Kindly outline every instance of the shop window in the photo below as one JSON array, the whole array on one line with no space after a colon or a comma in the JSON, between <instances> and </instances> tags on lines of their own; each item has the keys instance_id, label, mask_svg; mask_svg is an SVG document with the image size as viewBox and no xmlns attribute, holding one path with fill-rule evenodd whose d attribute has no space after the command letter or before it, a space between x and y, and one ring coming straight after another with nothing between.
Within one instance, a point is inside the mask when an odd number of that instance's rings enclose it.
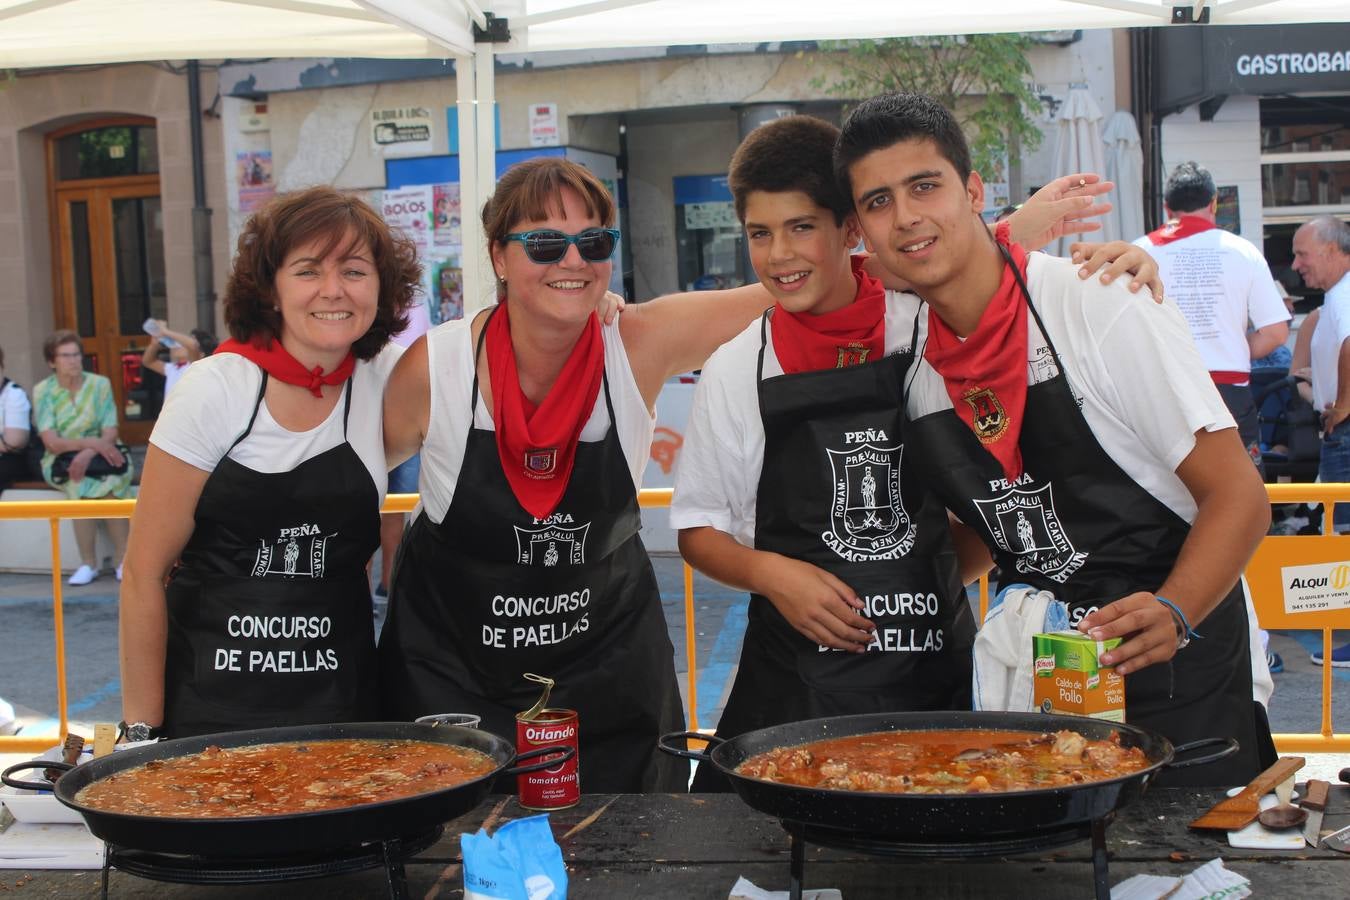
<instances>
[{"instance_id":1,"label":"shop window","mask_svg":"<svg viewBox=\"0 0 1350 900\"><path fill-rule=\"evenodd\" d=\"M1318 213L1309 211L1309 215L1325 213L1339 215L1350 210L1321 209L1345 204L1345 197L1350 194L1350 159L1303 163L1297 166L1262 165L1263 204L1266 209L1287 209L1293 207L1318 207Z\"/></svg>"},{"instance_id":2,"label":"shop window","mask_svg":"<svg viewBox=\"0 0 1350 900\"><path fill-rule=\"evenodd\" d=\"M1296 224L1318 214L1350 215L1350 96L1265 98L1261 100L1261 147L1263 212L1266 224Z\"/></svg>"},{"instance_id":3,"label":"shop window","mask_svg":"<svg viewBox=\"0 0 1350 900\"><path fill-rule=\"evenodd\" d=\"M57 178L62 181L158 173L157 135L155 126L127 125L116 125L91 129L62 137L56 143L56 166Z\"/></svg>"}]
</instances>

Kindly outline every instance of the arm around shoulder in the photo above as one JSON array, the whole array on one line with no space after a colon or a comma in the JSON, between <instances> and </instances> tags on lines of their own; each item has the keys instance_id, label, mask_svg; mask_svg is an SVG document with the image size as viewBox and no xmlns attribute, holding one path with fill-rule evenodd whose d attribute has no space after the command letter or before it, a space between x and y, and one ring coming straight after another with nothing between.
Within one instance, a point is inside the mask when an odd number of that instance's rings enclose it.
<instances>
[{"instance_id":1,"label":"arm around shoulder","mask_svg":"<svg viewBox=\"0 0 1350 900\"><path fill-rule=\"evenodd\" d=\"M383 424L386 461L391 468L407 460L420 449L429 428L431 395L428 343L427 336L423 334L406 350L395 365L386 385L384 400Z\"/></svg>"},{"instance_id":2,"label":"arm around shoulder","mask_svg":"<svg viewBox=\"0 0 1350 900\"><path fill-rule=\"evenodd\" d=\"M672 375L701 368L713 351L736 335L773 303L772 298L762 285L756 283L733 289L668 295L643 303L629 305L620 317L620 330L637 383L649 405L653 404L663 382Z\"/></svg>"}]
</instances>

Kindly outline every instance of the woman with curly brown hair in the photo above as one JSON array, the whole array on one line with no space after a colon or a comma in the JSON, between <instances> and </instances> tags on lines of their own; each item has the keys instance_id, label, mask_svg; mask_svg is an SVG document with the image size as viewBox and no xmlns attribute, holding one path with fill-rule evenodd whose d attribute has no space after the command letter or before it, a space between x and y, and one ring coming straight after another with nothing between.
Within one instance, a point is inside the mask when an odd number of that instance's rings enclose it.
<instances>
[{"instance_id":1,"label":"woman with curly brown hair","mask_svg":"<svg viewBox=\"0 0 1350 900\"><path fill-rule=\"evenodd\" d=\"M401 350L388 339L402 328L421 273L414 247L360 200L325 186L277 197L245 225L224 300L230 337L214 355L191 366L168 399L151 437L124 570L120 624L124 722L127 738L176 737L253 727L369 719L375 711L374 648L365 564L378 544L379 518L387 471L381 435L381 400L387 378Z\"/></svg>"}]
</instances>

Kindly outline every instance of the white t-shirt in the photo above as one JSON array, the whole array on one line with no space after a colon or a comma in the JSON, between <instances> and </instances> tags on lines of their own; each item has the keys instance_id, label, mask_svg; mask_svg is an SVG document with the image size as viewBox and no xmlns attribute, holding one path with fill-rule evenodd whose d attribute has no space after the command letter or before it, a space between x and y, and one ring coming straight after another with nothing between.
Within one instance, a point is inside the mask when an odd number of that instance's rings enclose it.
<instances>
[{"instance_id":1,"label":"white t-shirt","mask_svg":"<svg viewBox=\"0 0 1350 900\"><path fill-rule=\"evenodd\" d=\"M758 484L762 468L765 438L758 399L756 378L762 323L758 318L744 330L717 350L705 365L696 388L679 456L669 521L672 529L711 527L729 534L743 545L753 548ZM920 301L915 295L886 292L885 354L909 350ZM773 348L772 329L768 328L763 373L765 379L784 374ZM926 334L926 314L920 319L920 347Z\"/></svg>"},{"instance_id":2,"label":"white t-shirt","mask_svg":"<svg viewBox=\"0 0 1350 900\"><path fill-rule=\"evenodd\" d=\"M471 337L471 317L437 325L426 334L431 393L428 432L422 445L419 484L422 505L433 522L440 523L451 506L462 463L470 426L492 431L494 427L490 411L480 392L471 424L470 420L475 350ZM605 351L605 369L617 421L618 439L631 474L635 492L639 489L653 438L655 418L638 389L616 321L602 328ZM584 443L603 440L610 427L603 385L579 439Z\"/></svg>"},{"instance_id":3,"label":"white t-shirt","mask_svg":"<svg viewBox=\"0 0 1350 900\"><path fill-rule=\"evenodd\" d=\"M1310 344L1310 354L1312 374L1313 406L1320 412L1336 401L1338 382L1338 363L1341 346L1350 335L1350 272L1346 272L1337 283L1325 292L1324 301Z\"/></svg>"},{"instance_id":4,"label":"white t-shirt","mask_svg":"<svg viewBox=\"0 0 1350 900\"><path fill-rule=\"evenodd\" d=\"M27 433L30 427L31 404L28 397L22 388L10 380L0 392L0 429L19 429Z\"/></svg>"},{"instance_id":5,"label":"white t-shirt","mask_svg":"<svg viewBox=\"0 0 1350 900\"><path fill-rule=\"evenodd\" d=\"M1124 473L1188 523L1194 521L1196 504L1175 470L1194 447L1194 433L1235 427L1234 420L1222 401L1195 346L1183 317L1173 301L1156 304L1146 290L1132 295L1120 280L1104 287L1095 279L1081 280L1072 261L1030 253L1027 277L1029 292L1065 367L1067 379L1086 421L1098 442ZM917 366L909 396L909 412L917 417L953 407L940 375L924 362ZM1028 378L1033 385L1056 375L1053 360L1033 316L1028 315Z\"/></svg>"},{"instance_id":6,"label":"white t-shirt","mask_svg":"<svg viewBox=\"0 0 1350 900\"><path fill-rule=\"evenodd\" d=\"M1146 235L1133 242L1154 257L1169 298L1174 301L1184 316L1207 370L1217 372L1250 372L1250 347L1246 337L1249 326L1254 330L1291 319L1279 295L1262 253L1252 243L1223 229L1215 228L1162 245L1154 245Z\"/></svg>"},{"instance_id":7,"label":"white t-shirt","mask_svg":"<svg viewBox=\"0 0 1350 900\"><path fill-rule=\"evenodd\" d=\"M225 455L248 468L265 473L283 473L343 442L344 399L340 398L325 421L307 432L287 431L270 416L265 399L259 406L257 416L247 437L232 450L228 449L248 425L261 384L262 372L254 363L235 353L219 353L191 364L166 402L151 434L149 442L163 451L202 470L213 471ZM382 432L383 395L388 376L403 349L390 343L370 361L358 361L352 376L350 412L345 436L371 475L382 503L388 483Z\"/></svg>"}]
</instances>

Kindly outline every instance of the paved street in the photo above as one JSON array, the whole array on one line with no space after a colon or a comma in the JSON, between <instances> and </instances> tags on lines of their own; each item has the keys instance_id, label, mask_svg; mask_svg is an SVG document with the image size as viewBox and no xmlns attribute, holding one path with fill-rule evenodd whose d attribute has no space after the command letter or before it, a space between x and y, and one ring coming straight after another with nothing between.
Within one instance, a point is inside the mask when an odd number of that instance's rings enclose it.
<instances>
[{"instance_id":1,"label":"paved street","mask_svg":"<svg viewBox=\"0 0 1350 900\"><path fill-rule=\"evenodd\" d=\"M0 574L0 696L14 705L21 725L30 733L55 732L56 700L51 585L49 576ZM86 587L65 589L69 709L72 720L85 723L120 720L120 683L118 678L116 583L110 572ZM706 728L714 726L734 673L745 623L747 597L696 575L695 602L697 725ZM1274 633L1271 646L1284 658L1286 671L1275 676L1276 692L1269 711L1275 732L1315 732L1319 729L1321 669L1312 665L1307 654L1321 638L1313 632ZM683 692L688 697L682 569L678 556L656 556L655 563ZM1335 670L1333 719L1342 731L1350 727L1350 670Z\"/></svg>"}]
</instances>

